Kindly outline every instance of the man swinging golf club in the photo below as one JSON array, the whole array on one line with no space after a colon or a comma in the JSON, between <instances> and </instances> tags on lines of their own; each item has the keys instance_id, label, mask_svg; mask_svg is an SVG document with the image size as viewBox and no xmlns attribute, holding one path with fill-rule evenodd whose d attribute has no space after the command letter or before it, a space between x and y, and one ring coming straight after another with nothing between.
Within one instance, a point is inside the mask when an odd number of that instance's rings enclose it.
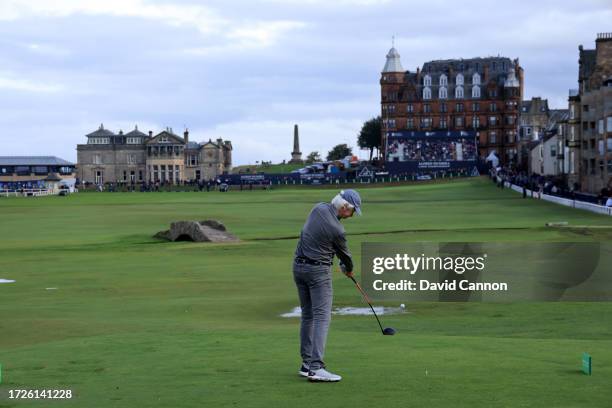
<instances>
[{"instance_id":1,"label":"man swinging golf club","mask_svg":"<svg viewBox=\"0 0 612 408\"><path fill-rule=\"evenodd\" d=\"M312 381L322 381L333 382L340 381L342 377L326 370L323 360L332 307L332 274L331 269L334 253L339 257L341 270L348 276L352 277L353 265L351 255L347 247L344 228L340 222L341 219L353 217L354 212L361 216L361 198L355 190L347 189L337 194L330 203L318 203L311 211L303 227L295 253L293 273L298 292L301 308L300 348L302 364L298 374Z\"/></svg>"}]
</instances>

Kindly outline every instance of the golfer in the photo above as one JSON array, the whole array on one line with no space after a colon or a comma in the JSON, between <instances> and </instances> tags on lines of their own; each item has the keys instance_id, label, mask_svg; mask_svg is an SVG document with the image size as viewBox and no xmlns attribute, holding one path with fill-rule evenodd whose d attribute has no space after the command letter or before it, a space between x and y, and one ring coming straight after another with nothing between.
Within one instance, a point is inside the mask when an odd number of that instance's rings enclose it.
<instances>
[{"instance_id":1,"label":"golfer","mask_svg":"<svg viewBox=\"0 0 612 408\"><path fill-rule=\"evenodd\" d=\"M357 191L348 189L342 191L334 197L331 203L318 203L311 211L303 227L295 253L293 273L298 292L301 308L300 348L302 364L298 374L312 381L324 381L333 382L340 381L342 377L326 370L323 360L332 307L332 265L334 253L339 257L341 270L348 276L352 276L353 266L351 255L347 247L344 228L340 222L341 219L352 217L354 213L361 215L361 200Z\"/></svg>"}]
</instances>

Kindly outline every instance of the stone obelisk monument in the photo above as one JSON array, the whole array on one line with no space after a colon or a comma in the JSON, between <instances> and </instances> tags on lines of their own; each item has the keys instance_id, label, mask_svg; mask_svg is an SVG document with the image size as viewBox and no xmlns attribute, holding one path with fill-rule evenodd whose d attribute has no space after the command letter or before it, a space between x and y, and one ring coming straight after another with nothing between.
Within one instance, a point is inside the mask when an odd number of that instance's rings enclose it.
<instances>
[{"instance_id":1,"label":"stone obelisk monument","mask_svg":"<svg viewBox=\"0 0 612 408\"><path fill-rule=\"evenodd\" d=\"M294 133L293 150L291 153L292 158L289 162L289 163L296 164L302 164L303 162L302 158L301 157L301 153L299 147L299 139L298 126L296 123L294 126Z\"/></svg>"}]
</instances>

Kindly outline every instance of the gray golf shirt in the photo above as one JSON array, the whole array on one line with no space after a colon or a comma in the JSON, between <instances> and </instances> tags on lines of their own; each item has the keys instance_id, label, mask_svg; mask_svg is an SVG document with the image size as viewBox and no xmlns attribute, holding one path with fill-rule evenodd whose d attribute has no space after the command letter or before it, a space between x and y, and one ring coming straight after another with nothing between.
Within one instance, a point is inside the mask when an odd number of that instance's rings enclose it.
<instances>
[{"instance_id":1,"label":"gray golf shirt","mask_svg":"<svg viewBox=\"0 0 612 408\"><path fill-rule=\"evenodd\" d=\"M344 228L337 216L337 212L333 206L329 203L319 203L313 207L303 227L295 253L295 257L303 257L315 261L332 264L334 254L336 254L348 273L353 271L353 262L346 241Z\"/></svg>"}]
</instances>

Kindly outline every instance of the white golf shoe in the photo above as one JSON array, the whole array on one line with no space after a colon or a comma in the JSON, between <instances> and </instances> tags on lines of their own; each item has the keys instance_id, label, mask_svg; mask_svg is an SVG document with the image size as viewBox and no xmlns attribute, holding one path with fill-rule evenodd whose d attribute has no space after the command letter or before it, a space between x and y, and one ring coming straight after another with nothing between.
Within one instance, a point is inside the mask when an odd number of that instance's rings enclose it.
<instances>
[{"instance_id":1,"label":"white golf shoe","mask_svg":"<svg viewBox=\"0 0 612 408\"><path fill-rule=\"evenodd\" d=\"M343 378L340 376L329 372L323 368L316 370L308 372L308 377L309 381L318 382L338 382Z\"/></svg>"},{"instance_id":2,"label":"white golf shoe","mask_svg":"<svg viewBox=\"0 0 612 408\"><path fill-rule=\"evenodd\" d=\"M308 377L309 370L309 366L307 364L303 363L298 372L299 375L303 377Z\"/></svg>"}]
</instances>

